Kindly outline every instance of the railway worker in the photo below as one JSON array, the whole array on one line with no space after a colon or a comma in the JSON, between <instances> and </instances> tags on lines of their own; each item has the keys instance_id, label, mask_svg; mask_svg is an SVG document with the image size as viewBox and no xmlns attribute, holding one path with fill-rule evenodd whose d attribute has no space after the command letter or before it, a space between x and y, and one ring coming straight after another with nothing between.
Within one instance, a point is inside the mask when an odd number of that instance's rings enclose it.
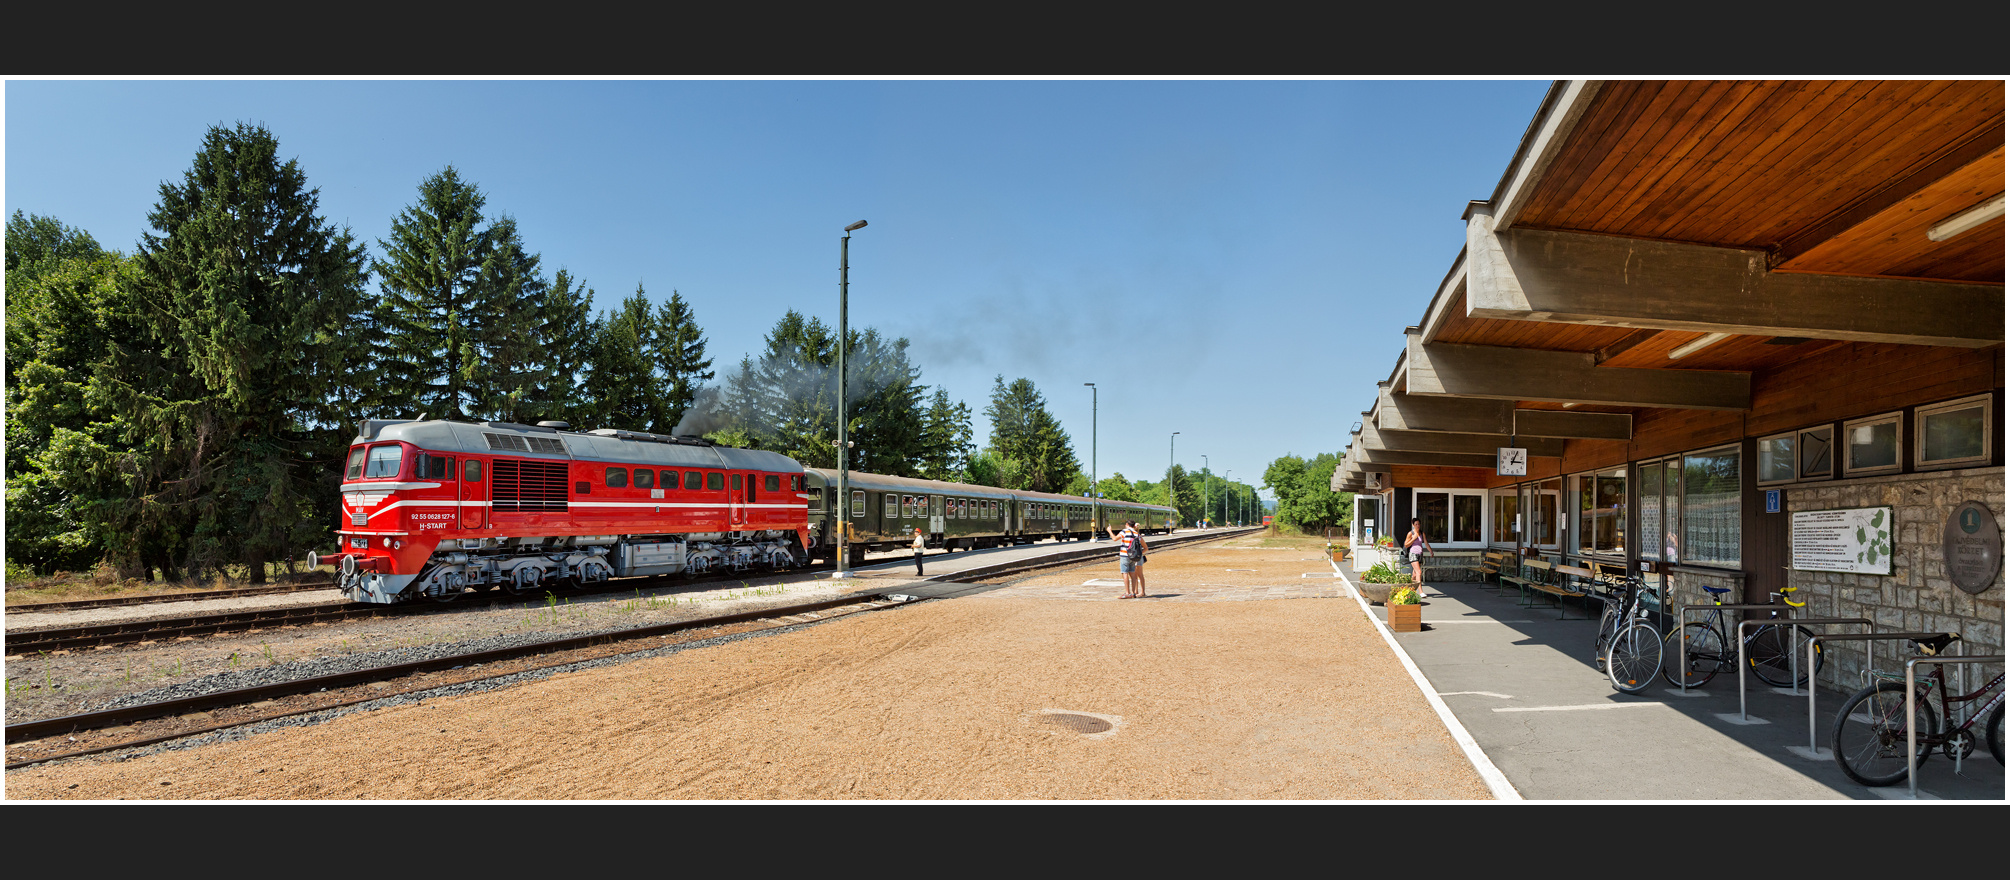
<instances>
[{"instance_id":1,"label":"railway worker","mask_svg":"<svg viewBox=\"0 0 2010 880\"><path fill-rule=\"evenodd\" d=\"M926 545L926 538L921 528L917 527L914 531L915 532L912 544L917 577L923 576L923 556Z\"/></svg>"}]
</instances>

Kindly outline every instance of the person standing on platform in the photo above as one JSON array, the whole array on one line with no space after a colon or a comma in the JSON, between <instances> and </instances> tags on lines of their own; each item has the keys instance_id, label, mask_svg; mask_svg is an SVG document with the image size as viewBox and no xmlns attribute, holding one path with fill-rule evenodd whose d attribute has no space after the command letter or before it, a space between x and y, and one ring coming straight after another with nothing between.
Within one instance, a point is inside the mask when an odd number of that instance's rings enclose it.
<instances>
[{"instance_id":1,"label":"person standing on platform","mask_svg":"<svg viewBox=\"0 0 2010 880\"><path fill-rule=\"evenodd\" d=\"M1411 564L1414 580L1420 590L1424 582L1422 559L1425 552L1433 552L1422 532L1421 519L1413 519L1412 528L1404 540L1404 552Z\"/></svg>"},{"instance_id":2,"label":"person standing on platform","mask_svg":"<svg viewBox=\"0 0 2010 880\"><path fill-rule=\"evenodd\" d=\"M916 527L912 545L917 577L923 576L923 556L926 545L926 538L922 530Z\"/></svg>"}]
</instances>

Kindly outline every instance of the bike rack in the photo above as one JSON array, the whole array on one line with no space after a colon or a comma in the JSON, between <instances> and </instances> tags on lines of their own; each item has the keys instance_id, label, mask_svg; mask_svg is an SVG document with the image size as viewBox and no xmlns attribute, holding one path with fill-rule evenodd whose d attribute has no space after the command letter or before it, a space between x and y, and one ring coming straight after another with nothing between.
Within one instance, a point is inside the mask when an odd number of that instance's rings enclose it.
<instances>
[{"instance_id":1,"label":"bike rack","mask_svg":"<svg viewBox=\"0 0 2010 880\"><path fill-rule=\"evenodd\" d=\"M1916 769L1918 764L1915 711L1916 689L1915 667L1922 663L1943 664L1967 664L2004 663L2005 656L2000 654L1976 656L1914 656L1906 661L1905 667L1906 703L1905 701L1908 764L1907 775L1911 798L1917 799ZM1946 721L1951 726L1952 718ZM1943 689L1948 686L1943 681ZM1957 759L1957 772L1960 763ZM1962 686L1965 689L1965 679Z\"/></svg>"},{"instance_id":2,"label":"bike rack","mask_svg":"<svg viewBox=\"0 0 2010 880\"><path fill-rule=\"evenodd\" d=\"M1713 603L1696 605L1682 604L1676 605L1677 614L1675 622L1676 632L1681 634L1679 651L1679 664L1677 668L1681 672L1679 686L1683 696L1687 696L1689 688L1686 682L1688 653L1687 648L1686 625L1690 620L1686 617L1689 611L1701 609L1744 610L1776 609L1782 607L1776 604L1735 604L1721 605ZM1742 677L1741 679L1741 716L1742 712ZM1743 659L1741 655L1739 664L1742 671Z\"/></svg>"},{"instance_id":3,"label":"bike rack","mask_svg":"<svg viewBox=\"0 0 2010 880\"><path fill-rule=\"evenodd\" d=\"M1796 626L1815 624L1821 625L1855 623L1863 624L1867 631L1875 622L1865 618L1824 618L1792 619L1781 618L1777 619L1740 621L1737 627L1739 680L1741 720L1750 720L1746 716L1746 683L1744 674L1748 663L1746 652L1745 632L1748 625L1767 625L1780 623L1786 619ZM1798 695L1798 667L1799 655L1793 652L1789 639L1790 671L1790 680L1796 682L1791 695ZM1812 658L1812 644L1811 640L1810 659L1810 694L1815 686L1814 678L1815 662ZM1818 638L1823 634L1816 634L1810 638Z\"/></svg>"},{"instance_id":4,"label":"bike rack","mask_svg":"<svg viewBox=\"0 0 2010 880\"><path fill-rule=\"evenodd\" d=\"M1808 659L1811 669L1815 668L1815 649L1818 644L1828 641L1866 641L1866 672L1872 671L1874 663L1874 652L1868 642L1882 640L1918 640L1944 635L1944 632L1904 632L1898 633L1856 634L1824 633L1813 635L1808 646ZM1811 681L1808 694L1810 742L1809 755L1814 758L1820 754L1816 731L1816 697L1818 693L1811 676Z\"/></svg>"}]
</instances>

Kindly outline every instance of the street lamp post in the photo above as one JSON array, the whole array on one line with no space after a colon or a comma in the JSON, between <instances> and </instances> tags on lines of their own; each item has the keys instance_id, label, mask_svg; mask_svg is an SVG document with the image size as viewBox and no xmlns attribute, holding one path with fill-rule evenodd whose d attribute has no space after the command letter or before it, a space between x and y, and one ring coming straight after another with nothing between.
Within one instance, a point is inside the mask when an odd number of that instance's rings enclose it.
<instances>
[{"instance_id":1,"label":"street lamp post","mask_svg":"<svg viewBox=\"0 0 2010 880\"><path fill-rule=\"evenodd\" d=\"M1169 440L1169 461L1167 478L1168 504L1174 511L1174 518L1177 519L1177 507L1173 481L1173 470L1175 459L1174 451L1177 437L1181 432L1173 432ZM1169 523L1168 533L1172 528Z\"/></svg>"},{"instance_id":2,"label":"street lamp post","mask_svg":"<svg viewBox=\"0 0 2010 880\"><path fill-rule=\"evenodd\" d=\"M1211 467L1208 456L1203 454L1204 466L1202 479L1203 493L1203 510L1202 519L1203 523L1210 523L1212 511L1208 501L1208 479Z\"/></svg>"},{"instance_id":3,"label":"street lamp post","mask_svg":"<svg viewBox=\"0 0 2010 880\"><path fill-rule=\"evenodd\" d=\"M836 366L837 374L837 431L838 475L836 504L830 512L836 526L837 560L834 578L846 578L852 576L847 567L847 529L851 505L848 489L848 457L847 420L845 403L847 387L845 357L848 339L848 245L850 233L866 226L868 222L861 220L845 227L841 239L840 294Z\"/></svg>"},{"instance_id":4,"label":"street lamp post","mask_svg":"<svg viewBox=\"0 0 2010 880\"><path fill-rule=\"evenodd\" d=\"M1092 479L1090 489L1092 500L1092 512L1091 541L1098 541L1100 533L1096 531L1096 524L1100 524L1100 495L1096 462L1096 421L1098 390L1095 383L1083 383L1092 390Z\"/></svg>"}]
</instances>

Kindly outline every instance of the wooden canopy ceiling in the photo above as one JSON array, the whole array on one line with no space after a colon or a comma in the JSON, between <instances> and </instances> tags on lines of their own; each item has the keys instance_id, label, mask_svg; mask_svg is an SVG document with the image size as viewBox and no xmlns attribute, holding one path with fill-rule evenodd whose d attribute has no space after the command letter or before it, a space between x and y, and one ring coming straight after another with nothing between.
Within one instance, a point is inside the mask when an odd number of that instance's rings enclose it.
<instances>
[{"instance_id":1,"label":"wooden canopy ceiling","mask_svg":"<svg viewBox=\"0 0 2010 880\"><path fill-rule=\"evenodd\" d=\"M1970 231L1935 242L1927 230L2004 195L2005 87L2002 81L1560 81L1552 87L1493 197L1468 207L1468 244L1409 337L1388 386L1368 413L1369 443L1357 436L1350 450L1374 450L1376 412L1395 394L1500 399L1515 386L1490 374L1527 372L1542 392L1514 398L1517 409L1636 412L1643 394L1626 385L1663 386L1647 372L1760 371L1852 341L1976 348L2002 345L2005 237L2002 212ZM1338 482L1356 490L1374 467L1353 453ZM1577 393L1572 366L1613 381ZM1724 409L1725 396L1717 392L1694 406ZM1670 354L1696 341L1706 344L1678 358Z\"/></svg>"}]
</instances>

